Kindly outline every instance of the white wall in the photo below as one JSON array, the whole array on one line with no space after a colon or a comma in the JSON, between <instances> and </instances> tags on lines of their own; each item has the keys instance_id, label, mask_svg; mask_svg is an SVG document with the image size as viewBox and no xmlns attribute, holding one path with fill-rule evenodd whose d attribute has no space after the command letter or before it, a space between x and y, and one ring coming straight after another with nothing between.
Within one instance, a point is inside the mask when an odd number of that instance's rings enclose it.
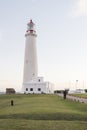
<instances>
[{"instance_id":1,"label":"white wall","mask_svg":"<svg viewBox=\"0 0 87 130\"><path fill-rule=\"evenodd\" d=\"M24 93L28 94L29 93L40 93L38 94L43 93L53 93L53 91L52 84L48 82L41 82L43 83L35 82L37 83L33 82L35 83L27 83L23 84L24 92ZM30 90L32 87L33 91L30 91ZM38 89L41 89L41 91L38 91Z\"/></svg>"}]
</instances>

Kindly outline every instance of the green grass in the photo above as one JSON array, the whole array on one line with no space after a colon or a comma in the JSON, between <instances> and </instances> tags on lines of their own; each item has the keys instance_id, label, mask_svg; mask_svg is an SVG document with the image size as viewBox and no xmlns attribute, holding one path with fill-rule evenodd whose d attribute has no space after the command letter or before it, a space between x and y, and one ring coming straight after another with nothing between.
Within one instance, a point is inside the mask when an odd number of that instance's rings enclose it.
<instances>
[{"instance_id":1,"label":"green grass","mask_svg":"<svg viewBox=\"0 0 87 130\"><path fill-rule=\"evenodd\" d=\"M0 120L0 130L87 130L87 123L83 121L84 122L74 121L52 121L48 120L50 121L46 120L48 121L42 120L44 121L40 120L36 121L38 120L25 120L21 119L23 120L14 119L10 120L12 119L6 120L5 118L4 120Z\"/></svg>"},{"instance_id":2,"label":"green grass","mask_svg":"<svg viewBox=\"0 0 87 130\"><path fill-rule=\"evenodd\" d=\"M62 99L64 98L59 97L56 95L45 95L41 94L43 95L0 95L0 130L59 130L57 129L62 130L86 130L87 128L87 105L81 103ZM11 107L10 102L13 98L14 102L14 106L12 106Z\"/></svg>"},{"instance_id":3,"label":"green grass","mask_svg":"<svg viewBox=\"0 0 87 130\"><path fill-rule=\"evenodd\" d=\"M87 99L87 93L83 93L85 94L70 94L73 96L83 98Z\"/></svg>"}]
</instances>

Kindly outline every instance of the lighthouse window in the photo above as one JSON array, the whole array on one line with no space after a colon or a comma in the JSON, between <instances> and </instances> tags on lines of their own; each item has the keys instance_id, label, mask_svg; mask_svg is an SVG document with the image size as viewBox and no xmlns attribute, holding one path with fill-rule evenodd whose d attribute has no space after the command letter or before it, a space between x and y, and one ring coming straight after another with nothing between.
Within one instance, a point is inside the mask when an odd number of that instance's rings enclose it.
<instances>
[{"instance_id":1,"label":"lighthouse window","mask_svg":"<svg viewBox=\"0 0 87 130\"><path fill-rule=\"evenodd\" d=\"M30 88L30 91L33 91L33 88Z\"/></svg>"},{"instance_id":2,"label":"lighthouse window","mask_svg":"<svg viewBox=\"0 0 87 130\"><path fill-rule=\"evenodd\" d=\"M28 88L26 88L26 91L28 91Z\"/></svg>"},{"instance_id":3,"label":"lighthouse window","mask_svg":"<svg viewBox=\"0 0 87 130\"><path fill-rule=\"evenodd\" d=\"M38 88L38 91L41 91L41 88Z\"/></svg>"}]
</instances>

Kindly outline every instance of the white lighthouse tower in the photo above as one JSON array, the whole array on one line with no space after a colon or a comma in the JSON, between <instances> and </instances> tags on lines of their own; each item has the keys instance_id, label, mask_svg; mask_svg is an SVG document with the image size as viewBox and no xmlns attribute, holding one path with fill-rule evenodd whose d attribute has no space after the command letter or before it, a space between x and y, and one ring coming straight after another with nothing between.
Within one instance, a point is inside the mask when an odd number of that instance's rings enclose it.
<instances>
[{"instance_id":1,"label":"white lighthouse tower","mask_svg":"<svg viewBox=\"0 0 87 130\"><path fill-rule=\"evenodd\" d=\"M37 60L37 56L36 43L36 36L37 38L36 32L34 28L35 25L32 21L31 19L30 22L26 25L28 26L27 29L25 36L26 38L25 53L24 62L24 72L23 79L23 83L26 83L36 78L37 78L38 74Z\"/></svg>"},{"instance_id":2,"label":"white lighthouse tower","mask_svg":"<svg viewBox=\"0 0 87 130\"><path fill-rule=\"evenodd\" d=\"M37 35L34 27L35 25L31 19L30 21L27 25L27 30L25 35L26 39L25 48L24 65L23 81L23 92L28 94L29 93L53 93L53 88L52 84L48 82L44 82L43 79L43 77L38 77L38 71L37 56L36 41L36 39Z\"/></svg>"}]
</instances>

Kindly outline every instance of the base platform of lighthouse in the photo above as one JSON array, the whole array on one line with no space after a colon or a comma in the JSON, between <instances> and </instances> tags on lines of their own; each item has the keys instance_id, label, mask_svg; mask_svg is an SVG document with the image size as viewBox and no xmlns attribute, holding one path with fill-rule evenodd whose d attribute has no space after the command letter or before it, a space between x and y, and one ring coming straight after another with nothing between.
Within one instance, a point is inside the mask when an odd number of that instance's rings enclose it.
<instances>
[{"instance_id":1,"label":"base platform of lighthouse","mask_svg":"<svg viewBox=\"0 0 87 130\"><path fill-rule=\"evenodd\" d=\"M23 83L23 92L26 94L50 94L54 93L53 88L53 84L49 82L43 80L43 77L39 77L35 79L34 79L29 82L25 83Z\"/></svg>"}]
</instances>

